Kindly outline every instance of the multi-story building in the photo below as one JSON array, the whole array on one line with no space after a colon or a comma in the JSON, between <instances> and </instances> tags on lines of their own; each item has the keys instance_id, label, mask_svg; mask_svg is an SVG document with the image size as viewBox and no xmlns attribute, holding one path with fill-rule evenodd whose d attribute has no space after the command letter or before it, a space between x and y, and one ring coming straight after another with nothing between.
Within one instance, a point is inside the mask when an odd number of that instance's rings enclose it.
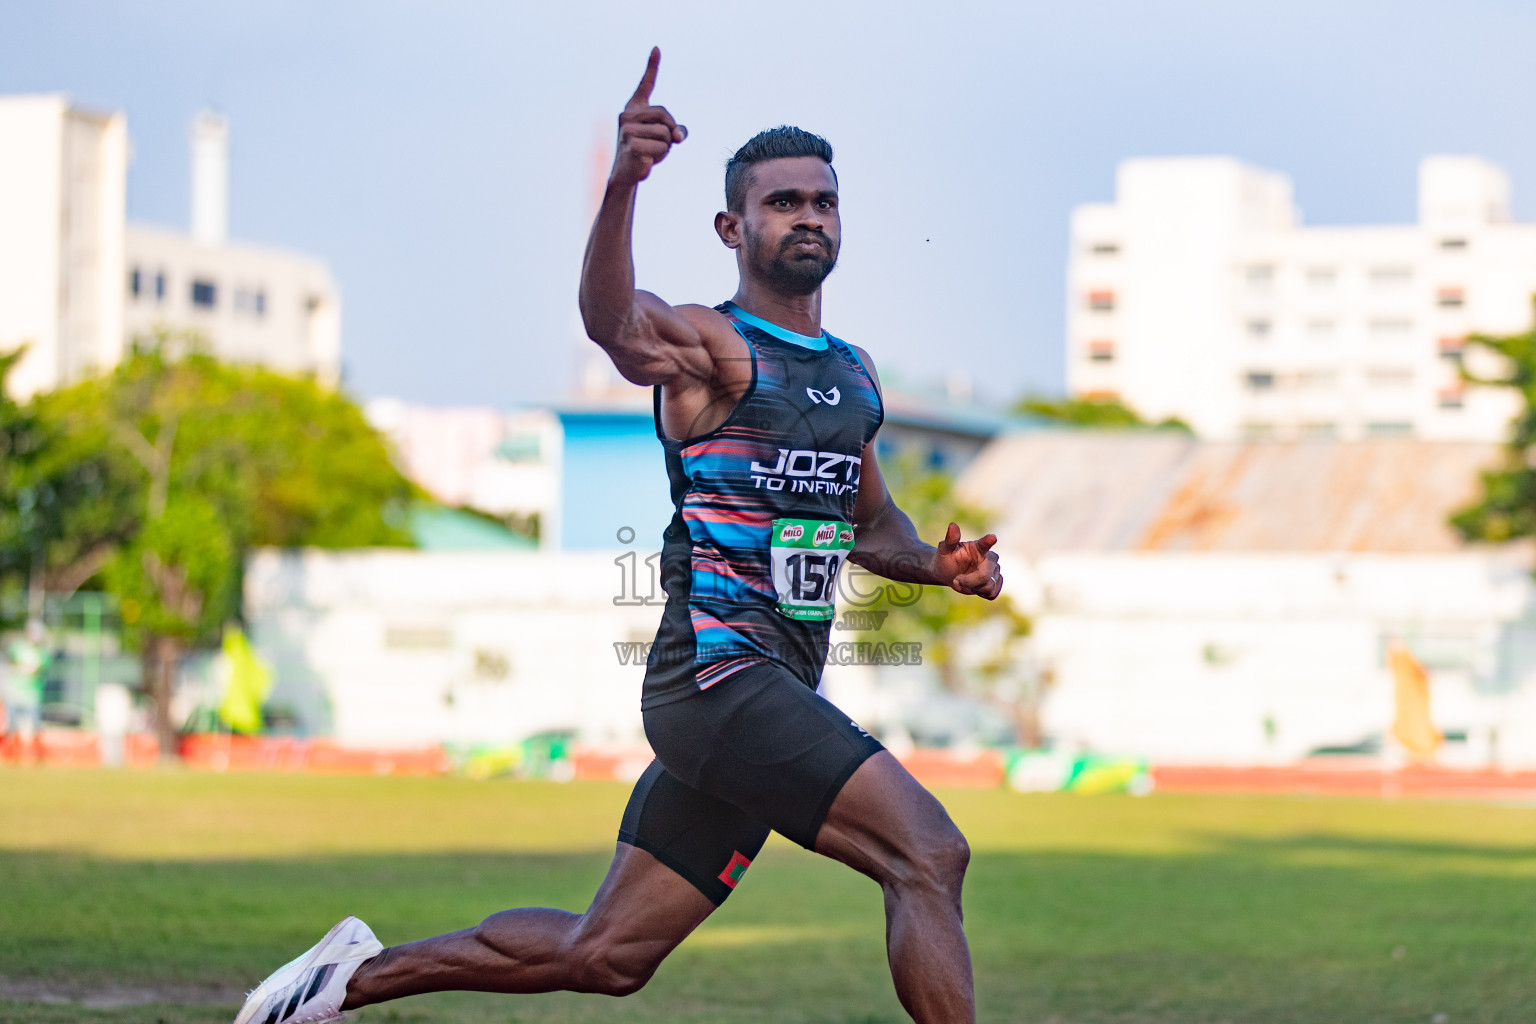
<instances>
[{"instance_id":1,"label":"multi-story building","mask_svg":"<svg viewBox=\"0 0 1536 1024\"><path fill-rule=\"evenodd\" d=\"M1492 360L1465 344L1469 333L1515 333L1531 327L1536 283L1536 226L1509 222L1509 184L1501 168L1475 157L1432 156L1420 164L1417 224L1355 227L1303 226L1287 178L1225 158L1135 159L1119 167L1115 203L1083 205L1073 212L1068 276L1067 374L1070 393L1087 397L1117 396L1148 418L1180 417L1209 439L1294 439L1411 436L1435 440L1502 440L1519 399L1507 390L1463 387L1459 371L1464 358Z\"/></svg>"},{"instance_id":2,"label":"multi-story building","mask_svg":"<svg viewBox=\"0 0 1536 1024\"><path fill-rule=\"evenodd\" d=\"M194 119L190 232L126 222L127 129L124 114L95 114L73 107L62 95L0 97L0 281L0 353L25 345L28 351L7 380L7 390L19 397L61 386L115 365L133 340L164 330L197 332L212 352L230 360L260 363L286 372L311 373L325 383L335 383L340 368L340 315L337 288L325 263L315 257L228 241L228 126L222 117L204 113Z\"/></svg>"},{"instance_id":3,"label":"multi-story building","mask_svg":"<svg viewBox=\"0 0 1536 1024\"><path fill-rule=\"evenodd\" d=\"M122 349L125 207L128 148L125 117L72 108L62 96L0 97L0 352L9 352L26 343L28 349L7 380L8 391L25 396L116 362Z\"/></svg>"}]
</instances>

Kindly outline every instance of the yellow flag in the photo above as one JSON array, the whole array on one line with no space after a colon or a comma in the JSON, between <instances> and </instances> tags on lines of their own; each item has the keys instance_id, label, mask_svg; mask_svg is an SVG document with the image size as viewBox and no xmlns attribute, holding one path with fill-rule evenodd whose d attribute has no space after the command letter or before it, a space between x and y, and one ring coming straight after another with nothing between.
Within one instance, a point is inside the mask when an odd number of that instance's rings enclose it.
<instances>
[{"instance_id":1,"label":"yellow flag","mask_svg":"<svg viewBox=\"0 0 1536 1024\"><path fill-rule=\"evenodd\" d=\"M1389 662L1395 681L1395 715L1391 733L1415 760L1426 760L1430 758L1443 741L1443 737L1434 726L1430 717L1428 675L1424 668L1402 644L1394 644L1389 651Z\"/></svg>"},{"instance_id":2,"label":"yellow flag","mask_svg":"<svg viewBox=\"0 0 1536 1024\"><path fill-rule=\"evenodd\" d=\"M262 724L261 707L272 687L271 671L256 655L242 631L232 624L225 629L223 640L223 652L228 668L228 683L218 709L219 718L234 731L252 733L259 731Z\"/></svg>"}]
</instances>

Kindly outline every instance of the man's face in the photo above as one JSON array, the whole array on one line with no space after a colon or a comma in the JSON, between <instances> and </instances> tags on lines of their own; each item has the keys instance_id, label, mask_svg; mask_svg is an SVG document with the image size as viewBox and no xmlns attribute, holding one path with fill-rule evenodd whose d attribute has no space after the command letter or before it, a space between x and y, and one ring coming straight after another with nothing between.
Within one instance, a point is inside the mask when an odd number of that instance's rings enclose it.
<instances>
[{"instance_id":1,"label":"man's face","mask_svg":"<svg viewBox=\"0 0 1536 1024\"><path fill-rule=\"evenodd\" d=\"M835 266L840 244L837 182L830 166L817 157L798 157L765 161L752 168L741 223L743 251L747 270L784 294L801 296L814 293Z\"/></svg>"}]
</instances>

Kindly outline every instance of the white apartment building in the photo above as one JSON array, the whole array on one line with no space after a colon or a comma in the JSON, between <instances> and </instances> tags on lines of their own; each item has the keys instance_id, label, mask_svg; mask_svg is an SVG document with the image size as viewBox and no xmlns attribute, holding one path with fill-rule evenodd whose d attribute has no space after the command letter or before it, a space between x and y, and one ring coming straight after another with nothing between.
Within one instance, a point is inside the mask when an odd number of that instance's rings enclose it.
<instances>
[{"instance_id":1,"label":"white apartment building","mask_svg":"<svg viewBox=\"0 0 1536 1024\"><path fill-rule=\"evenodd\" d=\"M122 113L96 114L71 106L63 95L0 97L0 308L0 353L27 345L27 353L6 384L17 398L61 386L115 365L132 341L161 329L197 331L213 353L230 360L259 363L285 372L312 373L325 384L335 383L340 369L340 306L336 285L324 261L300 254L228 240L228 125L224 118L204 112L192 124L191 232L127 222L125 197L129 150L126 119Z\"/></svg>"},{"instance_id":2,"label":"white apartment building","mask_svg":"<svg viewBox=\"0 0 1536 1024\"><path fill-rule=\"evenodd\" d=\"M0 97L0 352L9 352L26 343L27 351L6 382L13 393L24 396L117 362L123 343L123 272L128 146L125 116L72 108L62 96Z\"/></svg>"},{"instance_id":3,"label":"white apartment building","mask_svg":"<svg viewBox=\"0 0 1536 1024\"><path fill-rule=\"evenodd\" d=\"M1207 439L1343 439L1408 436L1431 440L1502 440L1519 401L1510 391L1463 387L1458 375L1470 333L1508 334L1531 328L1536 287L1536 226L1509 222L1509 182L1501 168L1476 157L1431 156L1420 164L1417 224L1355 227L1304 226L1287 177L1220 157L1128 160L1118 168L1115 202L1080 206L1073 212L1068 270L1067 377L1071 394L1086 397L1117 396L1149 419L1178 416Z\"/></svg>"}]
</instances>

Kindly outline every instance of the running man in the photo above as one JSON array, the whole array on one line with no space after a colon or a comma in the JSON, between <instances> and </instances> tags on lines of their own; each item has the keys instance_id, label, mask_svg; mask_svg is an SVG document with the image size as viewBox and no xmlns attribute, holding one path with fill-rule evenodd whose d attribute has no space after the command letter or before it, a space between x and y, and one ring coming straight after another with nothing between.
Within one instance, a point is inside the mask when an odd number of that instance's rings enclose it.
<instances>
[{"instance_id":1,"label":"running man","mask_svg":"<svg viewBox=\"0 0 1536 1024\"><path fill-rule=\"evenodd\" d=\"M889 961L899 1000L919 1024L963 1024L974 1020L971 964L962 925L961 886L970 851L942 806L877 741L815 692L826 656L837 573L845 559L893 581L940 585L993 600L1003 586L992 535L964 542L954 523L936 548L922 543L883 485L873 448L884 410L868 353L822 331L820 285L836 264L840 242L838 186L827 141L794 127L763 131L740 149L725 168L726 209L714 218L720 240L735 253L741 281L735 298L716 307L668 304L634 286L631 230L637 187L688 133L665 109L650 102L661 54L653 49L640 84L620 115L616 160L588 243L579 299L586 329L629 381L654 386L655 418L677 511L663 537L662 580L668 599L642 689L643 724L656 757L637 784L624 814L613 864L585 914L539 908L504 910L463 931L384 949L364 923L347 917L315 947L267 979L249 998L236 1024L340 1020L340 1011L435 990L631 994L645 985L662 961L729 896L772 830L872 877L884 891Z\"/></svg>"}]
</instances>

